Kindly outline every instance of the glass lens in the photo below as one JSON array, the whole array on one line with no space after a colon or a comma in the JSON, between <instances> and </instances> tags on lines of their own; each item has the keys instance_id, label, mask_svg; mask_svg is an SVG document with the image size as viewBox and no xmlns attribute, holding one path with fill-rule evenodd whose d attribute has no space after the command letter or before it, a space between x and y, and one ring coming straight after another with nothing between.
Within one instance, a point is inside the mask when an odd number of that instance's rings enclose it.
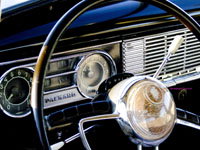
<instances>
[{"instance_id":1,"label":"glass lens","mask_svg":"<svg viewBox=\"0 0 200 150\"><path fill-rule=\"evenodd\" d=\"M128 115L130 122L137 134L143 138L143 139L152 140L156 140L161 138L164 137L170 133L174 125L176 114L175 105L172 97L168 89L162 84L158 82L152 81L148 79L146 79L136 83L136 84L131 87L127 94L127 99Z\"/></svg>"},{"instance_id":2,"label":"glass lens","mask_svg":"<svg viewBox=\"0 0 200 150\"><path fill-rule=\"evenodd\" d=\"M77 77L77 81L78 87L82 94L88 97L95 97L97 93L97 91L100 85L103 81L111 76L114 71L114 69L113 65L111 61L106 55L102 54L93 54L84 59L82 63L80 65L78 71Z\"/></svg>"}]
</instances>

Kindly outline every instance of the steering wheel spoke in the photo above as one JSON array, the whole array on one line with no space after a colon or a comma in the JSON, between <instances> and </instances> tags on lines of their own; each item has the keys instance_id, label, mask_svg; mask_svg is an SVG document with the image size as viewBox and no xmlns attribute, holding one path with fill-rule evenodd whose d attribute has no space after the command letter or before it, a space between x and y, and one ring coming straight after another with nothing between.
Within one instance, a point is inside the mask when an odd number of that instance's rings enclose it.
<instances>
[{"instance_id":1,"label":"steering wheel spoke","mask_svg":"<svg viewBox=\"0 0 200 150\"><path fill-rule=\"evenodd\" d=\"M189 127L196 128L194 129L200 130L200 119L198 115L184 110L179 108L175 109L177 110L177 118L176 123L182 125Z\"/></svg>"},{"instance_id":2,"label":"steering wheel spoke","mask_svg":"<svg viewBox=\"0 0 200 150\"><path fill-rule=\"evenodd\" d=\"M117 113L112 113L114 114L109 114L94 116L81 119L79 123L79 128L80 136L84 146L87 150L91 150L90 146L86 137L83 126L85 124L83 123L89 122L103 120L113 119L117 119L119 118L119 114Z\"/></svg>"}]
</instances>

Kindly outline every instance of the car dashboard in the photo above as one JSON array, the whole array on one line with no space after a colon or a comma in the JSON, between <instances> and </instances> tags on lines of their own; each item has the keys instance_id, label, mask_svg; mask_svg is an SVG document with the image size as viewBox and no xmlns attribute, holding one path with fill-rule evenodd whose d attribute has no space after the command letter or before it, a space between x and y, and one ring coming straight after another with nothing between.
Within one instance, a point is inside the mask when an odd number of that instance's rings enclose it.
<instances>
[{"instance_id":1,"label":"car dashboard","mask_svg":"<svg viewBox=\"0 0 200 150\"><path fill-rule=\"evenodd\" d=\"M158 78L161 81L168 87L172 94L177 107L182 109L188 113L188 118L196 124L200 125L199 118L199 105L198 98L200 71L200 45L198 39L186 28L172 16L156 7L145 3L133 1L126 1L122 2L114 2L93 8L82 15L73 23L58 44L48 66L43 90L44 98L44 113L47 119L50 113L58 113L51 118L55 123L47 125L50 143L55 143L61 139L65 139L77 133L77 124L80 118L86 115L87 110L92 109L88 107L77 107L91 101L98 95L99 88L102 83L109 78L118 74L126 73L132 76L137 76L142 75L153 76L157 69L163 61L171 42L176 35L183 35L184 41L175 55L173 55L162 71ZM35 127L30 105L31 85L34 70L39 53L43 43L47 35L56 22L76 1L70 2L64 0L62 1L43 1L32 4L22 8L3 13L2 20L0 24L1 33L0 38L0 99L1 109L0 116L3 142L8 149L15 147L26 150L32 150L36 149L37 141L36 127ZM99 149L107 149L114 148L119 149L120 146L127 149L137 149L135 145L127 141L125 136L115 131L119 128L114 120L94 122L95 126L88 134L93 147ZM167 141L162 144L160 149L168 149L172 143L178 143L180 148L184 149L186 145L198 146L194 139L200 137L196 130L185 128L177 125ZM195 1L180 1L172 0L185 10L199 22L200 16L199 2ZM64 110L75 106L78 111L69 115L69 112L65 114L64 119L60 118L58 110ZM75 147L79 149L83 149L80 139L76 139L69 144L68 148ZM66 122L62 127L57 125L56 122ZM94 137L98 139L99 143L93 142ZM123 146L115 143L127 143ZM114 79L116 83L122 79ZM70 118L70 115L74 115L75 117ZM117 146L112 146L114 142ZM184 130L185 134L180 133ZM66 117L70 119L66 121Z\"/></svg>"}]
</instances>

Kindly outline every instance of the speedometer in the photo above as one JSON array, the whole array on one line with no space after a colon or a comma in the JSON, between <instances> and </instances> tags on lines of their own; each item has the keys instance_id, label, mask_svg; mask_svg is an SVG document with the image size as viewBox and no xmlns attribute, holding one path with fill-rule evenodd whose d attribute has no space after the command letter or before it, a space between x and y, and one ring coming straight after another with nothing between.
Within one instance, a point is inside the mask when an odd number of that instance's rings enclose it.
<instances>
[{"instance_id":1,"label":"speedometer","mask_svg":"<svg viewBox=\"0 0 200 150\"><path fill-rule=\"evenodd\" d=\"M77 77L77 81L78 87L81 93L85 96L91 98L96 96L98 88L103 81L116 73L116 68L115 64L113 60L107 53L99 52L97 53L93 53L85 57L81 62L78 67Z\"/></svg>"},{"instance_id":2,"label":"speedometer","mask_svg":"<svg viewBox=\"0 0 200 150\"><path fill-rule=\"evenodd\" d=\"M28 115L29 113L30 115L30 90L32 79L33 74L33 70L29 68L15 68L8 71L1 77L0 82L0 102L2 110L9 116L14 117L23 117Z\"/></svg>"}]
</instances>

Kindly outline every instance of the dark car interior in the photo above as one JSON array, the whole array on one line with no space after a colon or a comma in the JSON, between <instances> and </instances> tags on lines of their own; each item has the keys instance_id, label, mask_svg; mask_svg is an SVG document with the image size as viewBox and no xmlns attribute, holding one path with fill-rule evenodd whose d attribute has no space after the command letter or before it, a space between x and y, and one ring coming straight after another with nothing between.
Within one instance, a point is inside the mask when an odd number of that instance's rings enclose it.
<instances>
[{"instance_id":1,"label":"dark car interior","mask_svg":"<svg viewBox=\"0 0 200 150\"><path fill-rule=\"evenodd\" d=\"M69 18L79 13L78 8L80 4L85 8L96 1L62 0L33 0L11 7L2 10L0 26L0 124L1 131L0 136L2 149L8 150L12 149L21 150L54 150L53 145L62 141L66 143L59 149L63 150L88 149L84 142L83 135L80 130L81 118L84 123L84 132L91 148L96 150L119 149L129 150L134 149L140 150L145 149L165 150L172 149L198 149L200 136L200 113L199 109L200 73L200 26L200 1L192 0L173 0L169 1L147 0L114 0L110 1L98 0L96 4L85 10L74 20ZM126 97L127 91L122 99L117 97L123 88L123 84L132 80L139 80L141 76L154 83L153 77L167 54L171 43L176 36L181 36L183 41L176 53L172 55L155 80L156 86L162 86L164 90L168 92L168 96L173 99L175 113L173 123L168 134L156 140L143 139L137 131L129 131L130 123L124 123L122 112L115 118L115 114L120 106L112 97L123 101ZM121 87L115 93L111 95L117 86ZM181 10L189 16L182 15ZM121 92L126 91L128 84ZM92 116L100 116L98 120ZM113 114L113 116L106 116L106 114ZM156 136L152 134L149 138Z\"/></svg>"}]
</instances>

